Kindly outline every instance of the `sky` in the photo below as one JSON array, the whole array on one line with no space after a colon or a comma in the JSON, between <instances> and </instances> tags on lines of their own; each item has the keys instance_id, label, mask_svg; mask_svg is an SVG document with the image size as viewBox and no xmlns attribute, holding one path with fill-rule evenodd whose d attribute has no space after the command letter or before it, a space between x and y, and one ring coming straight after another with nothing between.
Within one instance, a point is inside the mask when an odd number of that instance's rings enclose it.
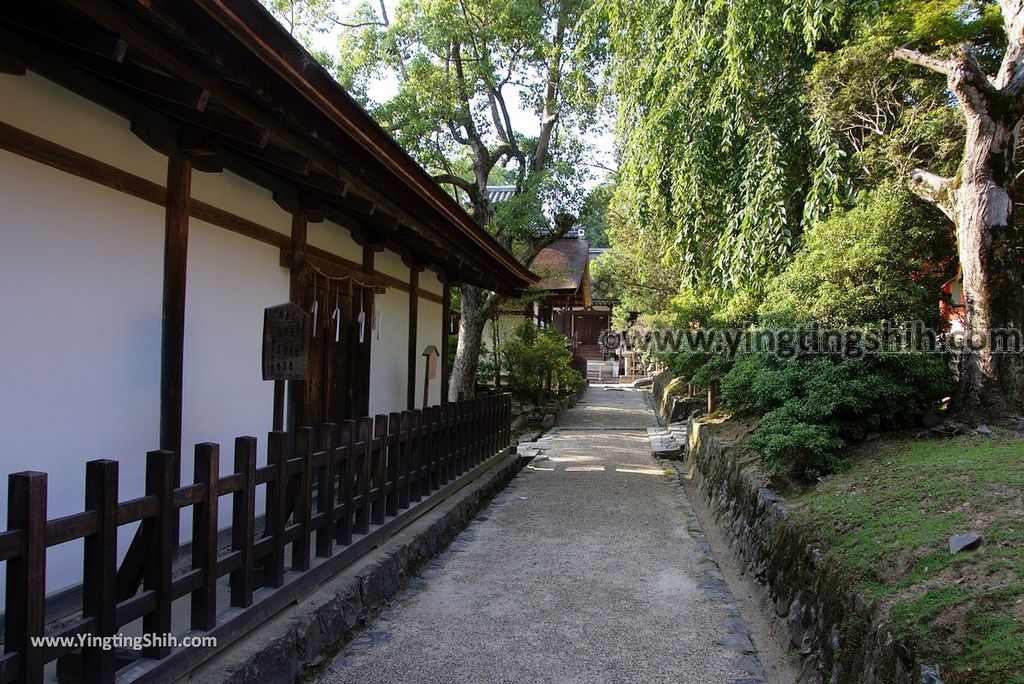
<instances>
[{"instance_id":1,"label":"sky","mask_svg":"<svg viewBox=\"0 0 1024 684\"><path fill-rule=\"evenodd\" d=\"M586 163L590 164L593 177L585 185L589 189L597 185L608 174L608 168L615 168L614 153L614 136L610 121L604 121L588 140L593 150L586 156ZM513 128L520 133L536 136L539 123L538 116L523 106L518 93L510 89L506 96ZM397 79L392 76L388 78L379 79L368 88L368 95L376 102L385 102L397 92ZM336 52L337 41L342 28L336 26L333 30L311 36L310 41L313 48L330 53ZM346 7L351 7L352 3L344 0L335 0L334 7L339 16L344 17L347 13ZM390 17L395 16L398 0L383 0Z\"/></svg>"}]
</instances>

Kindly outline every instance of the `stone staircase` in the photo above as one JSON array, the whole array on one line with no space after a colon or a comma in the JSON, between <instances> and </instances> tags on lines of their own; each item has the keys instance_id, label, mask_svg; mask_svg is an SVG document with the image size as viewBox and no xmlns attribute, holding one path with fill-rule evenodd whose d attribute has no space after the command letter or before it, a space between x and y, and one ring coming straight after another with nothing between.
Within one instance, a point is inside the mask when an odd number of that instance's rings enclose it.
<instances>
[{"instance_id":1,"label":"stone staircase","mask_svg":"<svg viewBox=\"0 0 1024 684\"><path fill-rule=\"evenodd\" d=\"M603 361L603 348L598 344L587 345L583 344L578 344L575 350L575 356L581 357L590 361Z\"/></svg>"}]
</instances>

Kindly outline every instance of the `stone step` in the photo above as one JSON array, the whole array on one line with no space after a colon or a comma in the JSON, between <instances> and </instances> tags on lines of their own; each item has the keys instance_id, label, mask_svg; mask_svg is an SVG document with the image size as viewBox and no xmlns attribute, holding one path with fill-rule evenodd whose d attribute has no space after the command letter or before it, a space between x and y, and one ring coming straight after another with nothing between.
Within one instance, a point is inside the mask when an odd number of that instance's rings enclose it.
<instances>
[{"instance_id":1,"label":"stone step","mask_svg":"<svg viewBox=\"0 0 1024 684\"><path fill-rule=\"evenodd\" d=\"M678 460L681 456L681 450L678 444L669 431L661 427L653 428L647 428L648 437L650 442L652 454L657 458L662 458L674 460Z\"/></svg>"}]
</instances>

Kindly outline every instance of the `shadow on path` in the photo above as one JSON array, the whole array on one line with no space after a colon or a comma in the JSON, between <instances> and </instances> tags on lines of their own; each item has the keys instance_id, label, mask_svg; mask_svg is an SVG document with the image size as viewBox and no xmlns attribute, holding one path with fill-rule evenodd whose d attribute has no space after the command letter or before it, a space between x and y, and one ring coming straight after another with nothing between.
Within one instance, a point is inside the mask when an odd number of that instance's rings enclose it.
<instances>
[{"instance_id":1,"label":"shadow on path","mask_svg":"<svg viewBox=\"0 0 1024 684\"><path fill-rule=\"evenodd\" d=\"M594 388L544 437L547 446L451 545L404 588L396 601L333 660L320 682L673 682L710 684L765 681L747 629L716 566L708 557L710 550L677 478L669 477L651 455L646 429L655 423L641 393Z\"/></svg>"}]
</instances>

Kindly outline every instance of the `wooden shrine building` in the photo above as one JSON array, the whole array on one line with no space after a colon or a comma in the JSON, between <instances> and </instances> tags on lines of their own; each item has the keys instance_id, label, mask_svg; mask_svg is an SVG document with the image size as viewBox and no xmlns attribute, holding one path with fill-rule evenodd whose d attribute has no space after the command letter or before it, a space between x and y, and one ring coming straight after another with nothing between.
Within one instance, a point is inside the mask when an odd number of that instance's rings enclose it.
<instances>
[{"instance_id":1,"label":"wooden shrine building","mask_svg":"<svg viewBox=\"0 0 1024 684\"><path fill-rule=\"evenodd\" d=\"M112 500L151 501L119 512L116 526L120 582L145 525L161 526L149 490L161 458L146 459L146 452L171 454L169 488L193 479L191 445L322 424L335 425L414 410L424 426L435 418L421 403L445 403L450 287L463 282L516 296L538 279L476 224L255 0L34 0L0 5L0 307L4 321L0 338L0 462L6 471L48 471L42 514L46 539L44 588L36 573L38 533L17 526L21 510L35 510L36 472L0 484L0 503L12 511L0 536L0 585L14 577L23 585L6 587L7 642L0 660L0 682L31 681L49 655L19 651L16 643L39 626L41 592L82 591L82 544L100 535L96 514L80 519L87 460L106 458L121 462ZM263 381L265 308L292 302L309 318L307 368L301 379ZM375 494L372 472L365 491L318 523L295 508L303 533L289 532L287 543L352 522ZM158 583L147 600L117 610L155 621L172 588ZM499 408L476 404L457 424L469 432ZM175 489L177 506L201 506L200 490ZM351 455L391 448L355 435ZM442 351L437 378L426 378L429 345ZM434 442L425 469L456 453ZM342 487L328 455L320 486ZM234 572L244 581L253 561L243 553ZM243 476L235 474L224 485L241 497ZM402 428L411 441L435 434ZM425 475L424 497L439 480ZM49 529L61 515L77 522ZM419 477L414 458L405 485ZM268 467L260 438L259 468ZM271 470L254 481L273 483ZM199 591L195 583L173 591ZM179 539L191 536L183 521Z\"/></svg>"}]
</instances>

